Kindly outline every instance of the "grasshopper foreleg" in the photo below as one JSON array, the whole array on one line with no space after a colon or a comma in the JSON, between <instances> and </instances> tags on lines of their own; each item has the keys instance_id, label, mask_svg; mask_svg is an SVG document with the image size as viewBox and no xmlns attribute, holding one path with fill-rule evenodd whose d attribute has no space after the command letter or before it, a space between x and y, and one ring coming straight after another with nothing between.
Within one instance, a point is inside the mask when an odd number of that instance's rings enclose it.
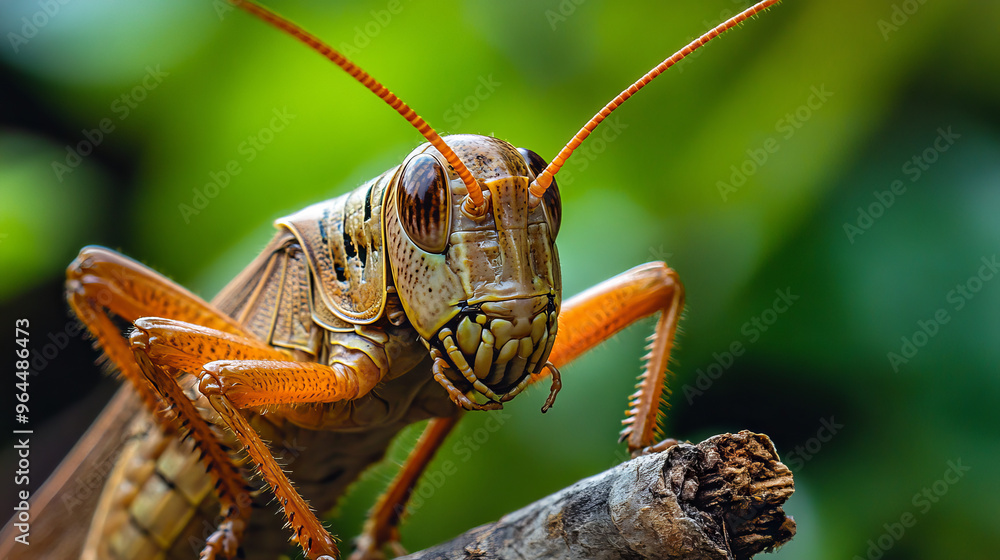
<instances>
[{"instance_id":1,"label":"grasshopper foreleg","mask_svg":"<svg viewBox=\"0 0 1000 560\"><path fill-rule=\"evenodd\" d=\"M355 550L348 560L374 560L386 558L381 549L388 545L396 555L406 554L399 542L399 527L408 501L420 477L446 438L464 415L462 410L458 410L453 416L431 419L398 473L370 511L361 534L356 541Z\"/></svg>"},{"instance_id":2,"label":"grasshopper foreleg","mask_svg":"<svg viewBox=\"0 0 1000 560\"><path fill-rule=\"evenodd\" d=\"M623 434L633 455L662 450L674 445L677 440L667 439L655 443L656 416L665 387L666 369L683 305L683 287L675 272L660 261L634 268L566 301L560 314L558 335L547 364L540 373L531 377L533 383L552 375L552 385L543 410L550 407L561 385L561 377L558 369L641 318L661 312L640 377L637 393L632 396ZM370 513L351 560L370 560L385 558L380 549L387 544L398 550L398 527L407 502L423 471L461 416L432 419L395 478ZM456 388L448 392L459 407L469 398ZM447 380L442 371L447 365L442 358L435 368L436 376Z\"/></svg>"},{"instance_id":3,"label":"grasshopper foreleg","mask_svg":"<svg viewBox=\"0 0 1000 560\"><path fill-rule=\"evenodd\" d=\"M660 312L660 316L650 342L635 393L631 396L621 438L627 441L630 452L635 456L653 444L657 434L657 418L661 403L669 393L666 385L668 364L683 306L684 289L676 273L661 262L652 262L634 268L599 284L564 302L559 318L558 335L549 358L553 366L560 367L609 338L625 327L644 317ZM671 446L675 440L665 440L655 445L657 449ZM546 374L544 370L532 380L538 381Z\"/></svg>"}]
</instances>

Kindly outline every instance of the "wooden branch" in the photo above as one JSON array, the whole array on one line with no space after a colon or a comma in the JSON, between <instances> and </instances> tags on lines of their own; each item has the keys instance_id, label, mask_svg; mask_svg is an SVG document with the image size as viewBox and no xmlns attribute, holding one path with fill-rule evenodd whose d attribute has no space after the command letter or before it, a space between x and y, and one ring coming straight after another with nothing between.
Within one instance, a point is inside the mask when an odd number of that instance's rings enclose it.
<instances>
[{"instance_id":1,"label":"wooden branch","mask_svg":"<svg viewBox=\"0 0 1000 560\"><path fill-rule=\"evenodd\" d=\"M768 436L744 431L737 434L717 435L697 445L680 444L660 453L643 456L582 481L489 524L473 529L450 541L396 560L423 560L640 559L728 560L749 558L760 551L771 551L794 536L795 524L780 508L795 489L791 472L780 460Z\"/></svg>"}]
</instances>

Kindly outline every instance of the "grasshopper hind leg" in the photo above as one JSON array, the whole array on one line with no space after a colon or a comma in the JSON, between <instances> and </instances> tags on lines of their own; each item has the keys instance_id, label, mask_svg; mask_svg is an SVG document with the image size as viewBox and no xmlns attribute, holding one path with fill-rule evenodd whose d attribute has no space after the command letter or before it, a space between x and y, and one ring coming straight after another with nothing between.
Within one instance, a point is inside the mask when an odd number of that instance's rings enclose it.
<instances>
[{"instance_id":1,"label":"grasshopper hind leg","mask_svg":"<svg viewBox=\"0 0 1000 560\"><path fill-rule=\"evenodd\" d=\"M170 402L185 400L175 377L168 372L181 371L198 375L198 393L204 396L218 417L241 443L260 476L273 491L293 533L293 538L310 559L339 556L335 540L323 526L246 417L244 410L307 403L328 403L353 400L370 392L386 374L365 352L344 346L332 353L328 364L296 360L289 354L248 337L228 333L185 322L154 317L136 319L130 343L141 370L162 397ZM180 402L179 414L185 415L190 403Z\"/></svg>"},{"instance_id":2,"label":"grasshopper hind leg","mask_svg":"<svg viewBox=\"0 0 1000 560\"><path fill-rule=\"evenodd\" d=\"M140 395L145 407L167 433L191 433L209 473L215 483L222 510L223 521L203 551L203 557L235 556L242 527L250 514L250 500L242 473L219 443L218 438L173 380L176 393L166 393L149 381L112 317L117 317L130 323L145 315L156 315L194 321L233 333L241 333L241 328L233 321L196 296L152 270L116 252L100 247L85 247L67 270L67 298L75 314L84 324L110 362ZM99 523L91 529L91 536L100 535L101 546L141 547L145 550L164 550L172 544L170 535L162 534L136 512L142 502L131 499L120 503L116 513L127 516L129 522L115 530L113 539L105 533L113 528Z\"/></svg>"}]
</instances>

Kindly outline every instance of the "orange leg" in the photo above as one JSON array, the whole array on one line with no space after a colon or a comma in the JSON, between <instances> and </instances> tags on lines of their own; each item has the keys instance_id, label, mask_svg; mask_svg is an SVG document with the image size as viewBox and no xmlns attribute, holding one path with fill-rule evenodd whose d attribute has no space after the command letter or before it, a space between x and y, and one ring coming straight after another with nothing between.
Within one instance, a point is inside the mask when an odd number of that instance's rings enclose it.
<instances>
[{"instance_id":1,"label":"orange leg","mask_svg":"<svg viewBox=\"0 0 1000 560\"><path fill-rule=\"evenodd\" d=\"M565 365L637 320L657 312L662 312L651 342L637 391L632 397L622 438L628 439L630 451L634 454L660 451L675 444L677 440L667 439L655 444L656 417L665 388L666 367L683 305L683 288L675 272L662 263L654 262L634 268L566 301L560 312L557 338L549 358L550 367L532 378L532 383L553 374L557 375L557 368ZM385 544L396 545L398 540L398 525L406 503L419 478L448 434L461 417L455 416L448 418L436 418L430 422L403 466L370 514L351 560L371 560L384 557L380 551ZM550 394L543 411L550 407L559 381ZM454 401L459 395L451 394Z\"/></svg>"},{"instance_id":2,"label":"orange leg","mask_svg":"<svg viewBox=\"0 0 1000 560\"><path fill-rule=\"evenodd\" d=\"M242 333L239 325L187 290L137 262L108 249L91 246L83 249L67 270L67 298L76 316L85 324L95 341L118 370L141 395L149 410L159 410L158 400L151 391L133 362L131 353L121 336L120 329L108 318L107 311L129 322L142 316L153 315L195 322L229 332Z\"/></svg>"},{"instance_id":3,"label":"orange leg","mask_svg":"<svg viewBox=\"0 0 1000 560\"><path fill-rule=\"evenodd\" d=\"M406 505L420 477L433 458L437 450L461 418L464 411L459 410L453 416L431 419L414 448L408 456L405 463L370 512L350 560L372 560L384 557L381 550L386 544L390 545L396 555L402 555L406 553L399 544L399 532L398 527L404 514Z\"/></svg>"},{"instance_id":4,"label":"orange leg","mask_svg":"<svg viewBox=\"0 0 1000 560\"><path fill-rule=\"evenodd\" d=\"M177 386L173 380L168 384L161 379L147 379L117 327L108 316L109 312L131 322L144 315L157 315L193 321L232 333L243 333L239 325L190 292L150 269L113 251L99 247L85 247L67 270L67 297L72 308L111 362L141 396L146 408L168 430L178 429L193 436L199 447L210 474L216 481L224 521L210 538L202 554L203 558L213 558L219 554L233 556L237 551L240 534L250 514L251 499L245 487L245 482L238 469L182 392L169 390ZM168 389L163 391L153 385L155 381ZM165 402L175 405L166 408Z\"/></svg>"},{"instance_id":5,"label":"orange leg","mask_svg":"<svg viewBox=\"0 0 1000 560\"><path fill-rule=\"evenodd\" d=\"M557 368L563 366L636 321L657 312L661 313L644 359L644 366L637 385L637 391L631 396L621 438L627 441L630 452L635 455L652 445L657 435L659 408L669 395L669 390L666 386L667 367L684 301L683 287L676 273L660 261L638 266L604 282L564 302L559 315L558 334L548 361ZM666 440L655 446L656 451L674 444L674 440ZM548 374L544 370L532 380L536 381Z\"/></svg>"},{"instance_id":6,"label":"orange leg","mask_svg":"<svg viewBox=\"0 0 1000 560\"><path fill-rule=\"evenodd\" d=\"M330 365L294 361L284 353L251 339L182 322L157 318L141 318L135 321L136 329L129 340L141 369L165 398L171 391L182 395L179 385L165 370L199 372L199 390L244 446L280 503L297 541L309 558L335 557L339 554L335 542L294 487L259 436L239 410L250 407L349 400L365 394L377 384L383 372L362 352L341 354L341 361ZM185 419L187 414L182 408L179 412Z\"/></svg>"}]
</instances>

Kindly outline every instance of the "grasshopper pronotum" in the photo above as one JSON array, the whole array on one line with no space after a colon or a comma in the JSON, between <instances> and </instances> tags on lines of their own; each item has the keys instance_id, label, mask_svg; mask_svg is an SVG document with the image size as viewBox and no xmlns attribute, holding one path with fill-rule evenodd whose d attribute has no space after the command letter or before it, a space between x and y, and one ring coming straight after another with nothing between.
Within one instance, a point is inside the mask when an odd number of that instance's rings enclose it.
<instances>
[{"instance_id":1,"label":"grasshopper pronotum","mask_svg":"<svg viewBox=\"0 0 1000 560\"><path fill-rule=\"evenodd\" d=\"M276 222L278 233L261 255L209 303L140 264L105 248L85 247L66 272L69 304L134 391L123 391L106 415L141 407L149 413L130 428L137 437L110 477L82 547L84 558L141 558L188 553L185 539L221 510L221 519L203 547L203 558L233 557L241 547L249 556L278 554L287 538L267 512L254 514L251 505L273 493L298 545L309 558L339 557L337 546L301 494L319 509L329 509L351 481L381 456L392 437L409 422L432 418L415 451L371 514L354 557L371 558L397 539L398 514L429 459L466 410L496 410L534 382L551 376L551 391L541 411L551 408L561 384L558 368L640 318L660 313L636 394L632 395L622 436L633 454L672 443L656 441L657 416L665 386L666 368L683 303L683 289L675 272L660 261L637 267L563 302L555 240L563 216L555 176L572 152L611 111L669 67L712 38L777 2L766 0L724 22L660 64L604 107L547 165L536 153L487 136L438 136L419 116L353 63L300 28L249 1L233 3L304 42L341 67L405 117L427 140L397 166L346 195L319 203ZM280 466L265 442L291 434L310 443L311 452ZM269 490L248 488L246 472L256 470ZM134 329L124 338L109 313L131 323ZM228 449L245 448L248 459L233 459Z\"/></svg>"}]
</instances>

